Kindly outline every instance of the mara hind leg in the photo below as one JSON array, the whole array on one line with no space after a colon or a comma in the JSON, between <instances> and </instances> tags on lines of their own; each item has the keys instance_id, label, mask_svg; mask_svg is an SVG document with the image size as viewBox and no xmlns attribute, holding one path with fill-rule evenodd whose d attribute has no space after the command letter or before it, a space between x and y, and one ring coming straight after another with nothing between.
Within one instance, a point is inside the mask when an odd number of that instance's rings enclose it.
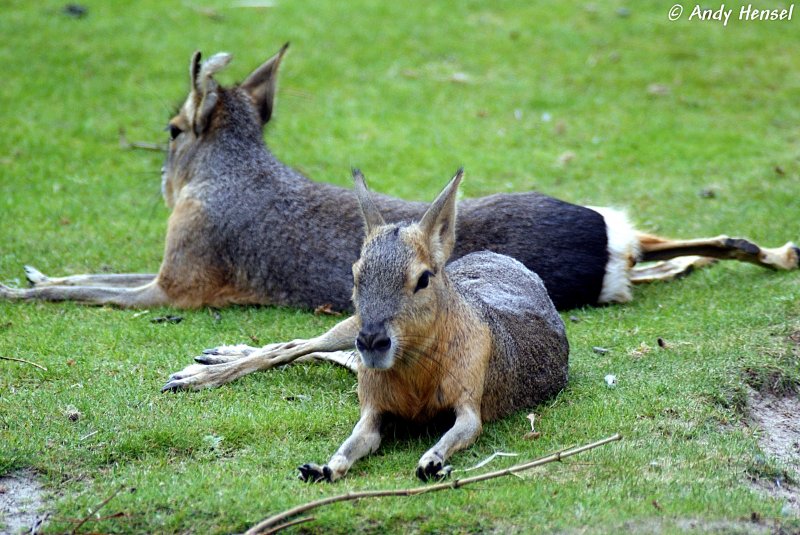
<instances>
[{"instance_id":1,"label":"mara hind leg","mask_svg":"<svg viewBox=\"0 0 800 535\"><path fill-rule=\"evenodd\" d=\"M646 265L637 265L630 269L629 276L631 283L638 284L672 280L685 276L697 269L711 265L717 261L713 258L700 256L684 256L668 260L661 261Z\"/></svg>"},{"instance_id":2,"label":"mara hind leg","mask_svg":"<svg viewBox=\"0 0 800 535\"><path fill-rule=\"evenodd\" d=\"M717 237L685 240L674 240L641 233L637 235L640 246L640 261L665 261L689 256L704 257L720 260L737 260L747 262L767 268L779 270L791 270L800 268L800 249L791 241L779 248L764 248L748 240L739 238L733 238L723 235ZM677 266L678 262L672 265Z\"/></svg>"},{"instance_id":3,"label":"mara hind leg","mask_svg":"<svg viewBox=\"0 0 800 535\"><path fill-rule=\"evenodd\" d=\"M101 286L47 286L21 289L8 287L0 284L0 299L15 300L72 301L86 304L99 305L109 304L124 307L149 307L169 304L169 299L156 280L135 288L123 287Z\"/></svg>"},{"instance_id":4,"label":"mara hind leg","mask_svg":"<svg viewBox=\"0 0 800 535\"><path fill-rule=\"evenodd\" d=\"M154 281L157 275L155 273L151 274L142 274L138 273L128 274L84 274L61 277L49 277L42 273L34 267L26 265L24 268L26 278L32 287L59 286L91 286L114 287L123 287L132 288L146 285Z\"/></svg>"}]
</instances>

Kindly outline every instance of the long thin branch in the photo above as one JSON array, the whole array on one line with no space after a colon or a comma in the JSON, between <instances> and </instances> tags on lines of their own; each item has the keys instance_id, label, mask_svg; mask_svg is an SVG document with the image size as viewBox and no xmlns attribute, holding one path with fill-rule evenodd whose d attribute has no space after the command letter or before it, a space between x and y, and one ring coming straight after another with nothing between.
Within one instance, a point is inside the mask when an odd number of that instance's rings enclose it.
<instances>
[{"instance_id":1,"label":"long thin branch","mask_svg":"<svg viewBox=\"0 0 800 535\"><path fill-rule=\"evenodd\" d=\"M511 475L552 462L560 461L565 458L602 446L611 442L621 440L622 436L617 434L589 444L556 452L544 457L508 468L471 477L432 485L404 489L350 492L317 500L300 505L263 520L246 531L244 535L263 535L267 533L275 533L278 527L291 517L328 504L365 498L396 496L411 496L448 489L456 489L470 484L504 476Z\"/></svg>"},{"instance_id":2,"label":"long thin branch","mask_svg":"<svg viewBox=\"0 0 800 535\"><path fill-rule=\"evenodd\" d=\"M315 520L315 517L311 516L307 517L301 517L273 527L264 532L264 535L271 535L278 532L293 526Z\"/></svg>"},{"instance_id":3,"label":"long thin branch","mask_svg":"<svg viewBox=\"0 0 800 535\"><path fill-rule=\"evenodd\" d=\"M0 356L0 359L5 360L19 362L28 364L45 371L48 371L46 367L24 359L16 358L12 357Z\"/></svg>"},{"instance_id":4,"label":"long thin branch","mask_svg":"<svg viewBox=\"0 0 800 535\"><path fill-rule=\"evenodd\" d=\"M91 519L92 516L94 515L125 489L124 485L119 487L116 491L105 499L92 511L79 522L74 528L70 534L75 535L82 526Z\"/></svg>"}]
</instances>

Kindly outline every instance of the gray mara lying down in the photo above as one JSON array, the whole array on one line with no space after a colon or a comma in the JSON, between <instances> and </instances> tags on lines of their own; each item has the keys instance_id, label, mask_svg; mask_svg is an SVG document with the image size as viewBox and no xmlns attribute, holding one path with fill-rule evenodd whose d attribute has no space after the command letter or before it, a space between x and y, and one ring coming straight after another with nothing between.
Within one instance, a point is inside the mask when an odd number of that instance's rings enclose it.
<instances>
[{"instance_id":1,"label":"gray mara lying down","mask_svg":"<svg viewBox=\"0 0 800 535\"><path fill-rule=\"evenodd\" d=\"M213 78L232 58L220 53L201 63L197 52L190 62L190 92L179 113L169 121L170 144L162 175L162 193L172 212L168 223L164 256L157 274L91 274L51 278L28 266L25 270L33 288L17 289L0 285L0 299L34 299L138 307L169 305L179 307L224 306L230 304L273 304L311 308L329 303L334 309L350 309L351 265L357 258L364 231L354 196L346 189L311 181L277 159L265 146L262 129L272 116L278 69L287 47L252 72L241 84L222 88ZM636 232L622 213L611 209L576 206L532 191L464 200L459 205L458 240L453 251L453 260L475 251L488 250L514 257L541 277L557 309L631 300L630 283L670 277L709 261L687 255L738 259L777 269L796 269L800 255L792 243L776 249L763 249L749 241L724 237L677 242ZM388 222L418 220L426 205L376 194L375 202ZM637 261L675 259L643 270L633 266Z\"/></svg>"}]
</instances>

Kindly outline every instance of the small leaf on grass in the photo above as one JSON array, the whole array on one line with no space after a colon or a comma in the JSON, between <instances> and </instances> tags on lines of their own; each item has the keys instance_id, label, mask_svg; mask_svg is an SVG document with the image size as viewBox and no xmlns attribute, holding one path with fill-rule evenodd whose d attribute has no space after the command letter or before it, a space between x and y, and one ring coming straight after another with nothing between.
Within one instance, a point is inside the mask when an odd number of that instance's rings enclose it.
<instances>
[{"instance_id":1,"label":"small leaf on grass","mask_svg":"<svg viewBox=\"0 0 800 535\"><path fill-rule=\"evenodd\" d=\"M640 358L644 356L649 353L653 349L649 345L644 342L642 342L638 347L630 351L629 355L635 358Z\"/></svg>"},{"instance_id":2,"label":"small leaf on grass","mask_svg":"<svg viewBox=\"0 0 800 535\"><path fill-rule=\"evenodd\" d=\"M341 316L342 314L341 312L334 310L332 304L326 303L319 306L314 309L314 315L322 315Z\"/></svg>"},{"instance_id":3,"label":"small leaf on grass","mask_svg":"<svg viewBox=\"0 0 800 535\"><path fill-rule=\"evenodd\" d=\"M673 348L673 344L668 342L661 337L657 337L657 345L662 349L668 350Z\"/></svg>"},{"instance_id":4,"label":"small leaf on grass","mask_svg":"<svg viewBox=\"0 0 800 535\"><path fill-rule=\"evenodd\" d=\"M450 76L449 81L455 83L467 83L470 81L470 77L468 74L461 72L455 72Z\"/></svg>"},{"instance_id":5,"label":"small leaf on grass","mask_svg":"<svg viewBox=\"0 0 800 535\"><path fill-rule=\"evenodd\" d=\"M654 83L647 86L647 90L648 94L656 96L662 96L669 95L670 91L671 91L669 86L665 84Z\"/></svg>"},{"instance_id":6,"label":"small leaf on grass","mask_svg":"<svg viewBox=\"0 0 800 535\"><path fill-rule=\"evenodd\" d=\"M65 15L76 18L82 18L88 14L88 8L82 5L76 4L66 4L61 12Z\"/></svg>"},{"instance_id":7,"label":"small leaf on grass","mask_svg":"<svg viewBox=\"0 0 800 535\"><path fill-rule=\"evenodd\" d=\"M289 401L300 401L304 402L306 401L310 401L311 397L307 395L301 394L298 394L294 395L290 395L284 396L284 400Z\"/></svg>"},{"instance_id":8,"label":"small leaf on grass","mask_svg":"<svg viewBox=\"0 0 800 535\"><path fill-rule=\"evenodd\" d=\"M558 159L558 163L563 166L567 165L571 162L576 158L576 153L572 151L566 151L560 155Z\"/></svg>"},{"instance_id":9,"label":"small leaf on grass","mask_svg":"<svg viewBox=\"0 0 800 535\"><path fill-rule=\"evenodd\" d=\"M158 317L151 320L150 321L155 324L161 323L165 323L178 324L183 320L183 316L169 315L168 316Z\"/></svg>"},{"instance_id":10,"label":"small leaf on grass","mask_svg":"<svg viewBox=\"0 0 800 535\"><path fill-rule=\"evenodd\" d=\"M593 348L592 346L592 351L598 354L605 354L609 352L609 349L598 346L594 346Z\"/></svg>"},{"instance_id":11,"label":"small leaf on grass","mask_svg":"<svg viewBox=\"0 0 800 535\"><path fill-rule=\"evenodd\" d=\"M716 197L716 191L712 188L702 188L698 193L698 194L701 198L712 199Z\"/></svg>"},{"instance_id":12,"label":"small leaf on grass","mask_svg":"<svg viewBox=\"0 0 800 535\"><path fill-rule=\"evenodd\" d=\"M798 345L800 345L800 330L798 330L789 335L789 339L794 343Z\"/></svg>"}]
</instances>

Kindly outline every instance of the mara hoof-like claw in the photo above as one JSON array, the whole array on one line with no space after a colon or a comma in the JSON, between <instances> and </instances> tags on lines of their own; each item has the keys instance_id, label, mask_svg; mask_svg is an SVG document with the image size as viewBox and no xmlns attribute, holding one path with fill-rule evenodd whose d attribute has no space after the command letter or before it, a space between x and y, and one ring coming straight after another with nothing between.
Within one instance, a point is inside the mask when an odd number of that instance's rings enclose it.
<instances>
[{"instance_id":1,"label":"mara hoof-like claw","mask_svg":"<svg viewBox=\"0 0 800 535\"><path fill-rule=\"evenodd\" d=\"M320 466L314 463L308 463L298 467L298 471L300 472L299 477L302 481L311 483L328 482L332 482L332 471L327 465L323 466Z\"/></svg>"},{"instance_id":2,"label":"mara hoof-like claw","mask_svg":"<svg viewBox=\"0 0 800 535\"><path fill-rule=\"evenodd\" d=\"M161 392L177 392L186 388L181 386L178 381L174 381L170 380L161 388Z\"/></svg>"},{"instance_id":3,"label":"mara hoof-like claw","mask_svg":"<svg viewBox=\"0 0 800 535\"><path fill-rule=\"evenodd\" d=\"M252 347L245 344L239 344L235 345L225 345L203 350L204 355L239 357L247 356L259 348Z\"/></svg>"},{"instance_id":4,"label":"mara hoof-like claw","mask_svg":"<svg viewBox=\"0 0 800 535\"><path fill-rule=\"evenodd\" d=\"M30 286L36 286L37 284L41 284L46 283L49 279L48 277L33 267L29 265L25 265L23 268L27 280Z\"/></svg>"},{"instance_id":5,"label":"mara hoof-like claw","mask_svg":"<svg viewBox=\"0 0 800 535\"><path fill-rule=\"evenodd\" d=\"M452 470L452 466L449 465L443 466L441 462L435 462L431 461L424 466L420 465L417 468L416 475L421 481L426 482L431 480L438 481L448 478Z\"/></svg>"},{"instance_id":6,"label":"mara hoof-like claw","mask_svg":"<svg viewBox=\"0 0 800 535\"><path fill-rule=\"evenodd\" d=\"M209 365L227 363L242 357L237 357L221 355L213 354L204 354L194 357L195 362L205 365Z\"/></svg>"}]
</instances>

